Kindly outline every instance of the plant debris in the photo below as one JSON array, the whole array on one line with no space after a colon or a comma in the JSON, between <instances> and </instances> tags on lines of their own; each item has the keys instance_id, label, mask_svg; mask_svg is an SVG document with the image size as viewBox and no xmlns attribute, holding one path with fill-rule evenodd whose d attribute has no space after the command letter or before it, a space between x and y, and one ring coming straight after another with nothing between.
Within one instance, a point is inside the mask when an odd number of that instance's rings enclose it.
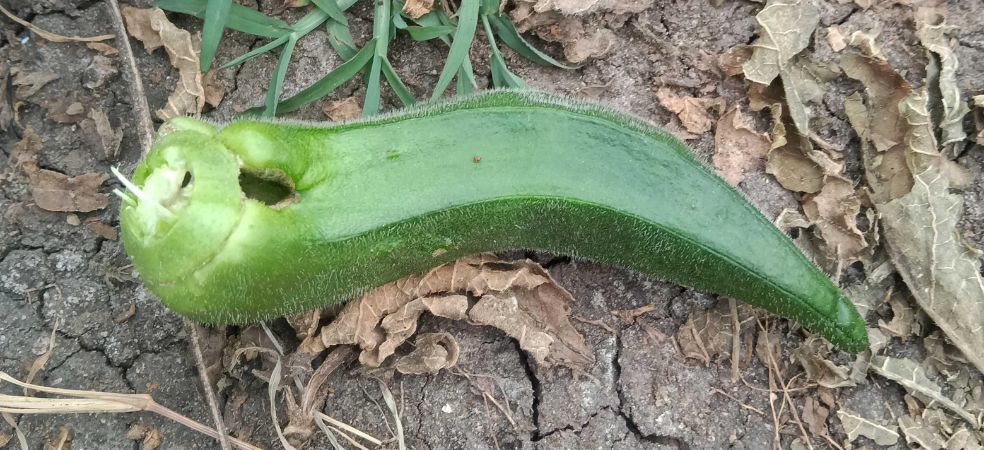
<instances>
[{"instance_id":1,"label":"plant debris","mask_svg":"<svg viewBox=\"0 0 984 450\"><path fill-rule=\"evenodd\" d=\"M302 346L314 350L318 349L317 341L324 347L346 344L356 344L363 350L358 360L369 367L378 367L416 331L417 320L424 311L454 320L467 319L473 323L496 327L519 340L520 347L530 353L539 364L545 367L564 366L583 371L593 363L593 354L586 346L583 338L570 323L570 305L573 300L569 293L558 285L542 267L528 260L509 262L497 260L487 254L464 258L439 267L421 276L411 276L383 286L348 304L332 323L322 328L320 334L306 339ZM473 306L464 294L480 298Z\"/></svg>"},{"instance_id":2,"label":"plant debris","mask_svg":"<svg viewBox=\"0 0 984 450\"><path fill-rule=\"evenodd\" d=\"M688 132L699 135L711 130L715 122L713 118L708 112L711 108L719 113L723 111L726 105L722 98L701 98L686 96L678 96L668 88L662 87L657 90L656 95L662 105L676 114Z\"/></svg>"},{"instance_id":3,"label":"plant debris","mask_svg":"<svg viewBox=\"0 0 984 450\"><path fill-rule=\"evenodd\" d=\"M722 176L733 185L737 185L744 179L746 172L764 172L764 162L770 148L771 142L767 134L757 132L748 117L742 113L741 109L736 107L722 116L718 121L715 131L715 152L712 158L714 166Z\"/></svg>"},{"instance_id":4,"label":"plant debris","mask_svg":"<svg viewBox=\"0 0 984 450\"><path fill-rule=\"evenodd\" d=\"M127 6L121 10L126 21L128 30L131 35L142 42L147 52L151 53L158 48L164 47L172 65L179 71L179 78L175 90L169 97L165 106L155 113L162 120L188 114L200 114L206 103L206 92L204 84L203 75L199 70L200 64L199 58L200 38L194 37L188 32L178 28L169 21L162 10L155 8L142 9Z\"/></svg>"}]
</instances>

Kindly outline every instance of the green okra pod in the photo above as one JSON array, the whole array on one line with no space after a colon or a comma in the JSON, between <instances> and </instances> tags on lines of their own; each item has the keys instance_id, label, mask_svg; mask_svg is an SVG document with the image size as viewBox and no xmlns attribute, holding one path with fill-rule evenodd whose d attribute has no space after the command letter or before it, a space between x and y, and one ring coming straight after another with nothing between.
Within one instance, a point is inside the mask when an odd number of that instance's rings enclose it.
<instances>
[{"instance_id":1,"label":"green okra pod","mask_svg":"<svg viewBox=\"0 0 984 450\"><path fill-rule=\"evenodd\" d=\"M704 291L730 296L798 321L846 351L857 352L867 348L866 325L848 298L742 195L703 164L683 143L637 118L605 108L538 93L495 91L478 96L415 108L387 116L338 125L244 120L220 126L185 118L173 120L136 172L120 214L125 247L147 286L173 310L208 323L241 323L297 312L348 299L374 287L474 253L512 249L547 250L625 267Z\"/></svg>"}]
</instances>

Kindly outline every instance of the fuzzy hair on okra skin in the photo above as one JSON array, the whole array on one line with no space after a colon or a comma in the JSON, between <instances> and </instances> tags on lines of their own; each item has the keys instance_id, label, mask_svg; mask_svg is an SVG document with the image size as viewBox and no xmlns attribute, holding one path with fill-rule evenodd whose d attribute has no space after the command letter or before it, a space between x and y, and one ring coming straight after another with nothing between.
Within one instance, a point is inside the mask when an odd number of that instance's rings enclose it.
<instances>
[{"instance_id":1,"label":"fuzzy hair on okra skin","mask_svg":"<svg viewBox=\"0 0 984 450\"><path fill-rule=\"evenodd\" d=\"M847 296L740 193L704 165L683 143L638 118L599 106L540 93L494 90L481 95L418 107L371 119L338 124L245 120L218 126L187 118L173 120L137 169L120 214L125 247L147 286L175 311L207 323L242 323L298 312L349 299L372 288L470 254L521 248L551 251L625 267L711 293L730 296L800 322L846 351L857 352L868 347L865 323ZM244 193L243 175L286 186L290 196L264 203Z\"/></svg>"}]
</instances>

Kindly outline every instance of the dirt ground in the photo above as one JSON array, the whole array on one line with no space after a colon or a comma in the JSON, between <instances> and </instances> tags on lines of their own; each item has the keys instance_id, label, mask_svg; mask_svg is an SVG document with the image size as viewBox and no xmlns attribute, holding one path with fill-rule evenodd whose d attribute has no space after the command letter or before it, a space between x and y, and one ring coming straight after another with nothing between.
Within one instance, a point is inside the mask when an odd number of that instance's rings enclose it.
<instances>
[{"instance_id":1,"label":"dirt ground","mask_svg":"<svg viewBox=\"0 0 984 450\"><path fill-rule=\"evenodd\" d=\"M769 373L756 357L741 361L742 382L731 380L731 358L718 357L707 364L683 357L673 337L692 311L715 307L717 298L616 268L551 255L517 253L548 264L552 275L575 296L575 325L596 355L589 373L576 376L567 369L542 370L512 339L493 329L426 317L420 331L447 331L459 339L461 371L496 377L510 415L486 401L467 378L447 372L425 376L391 374L385 379L400 406L407 445L415 449L518 449L605 448L636 449L771 448L775 432L769 404ZM54 351L35 381L48 386L128 393L151 393L158 402L204 424L212 423L182 319L161 306L132 272L120 242L95 223L116 226L119 200L112 196L107 208L85 213L49 212L33 203L25 182L14 180L0 186L0 369L22 380L34 360L45 352L55 325ZM655 90L664 86L692 94L706 86L729 104L748 104L745 80L721 73L716 56L755 39L758 2L730 0L715 8L706 1L666 1L629 14L601 13L583 20L612 29L615 40L608 53L573 71L536 66L506 50L509 66L534 87L603 102L681 131L678 117L660 105ZM141 153L128 85L131 76L121 56L105 58L82 44L47 42L0 16L0 71L49 72L57 77L26 98L19 109L18 127L0 135L0 168L4 167L28 127L42 138L39 167L70 175L94 172L108 175L111 164L131 170ZM41 448L68 426L73 449L135 449L144 444L127 436L136 423L146 423L162 432L164 448L218 448L214 440L149 413L22 416L19 423L32 448ZM902 3L865 10L853 2L821 1L821 25L883 30L879 39L890 64L916 85L923 82L926 58ZM228 427L239 437L265 448L280 448L270 417L266 384L250 371L270 370L259 359L219 380L219 398ZM391 438L395 424L382 403L379 385L354 362L333 373L325 413L378 437ZM6 0L11 12L39 27L62 34L87 36L117 32L106 2L88 0ZM984 5L977 0L948 2L958 44L960 88L966 97L984 92ZM228 93L220 105L204 114L219 121L262 102L276 57L267 55L218 74ZM835 390L838 404L876 420L891 421L906 414L905 389L871 374L864 384ZM418 97L425 97L436 81L447 48L434 43L417 43L402 35L390 46L393 65ZM320 29L300 42L287 78L285 94L293 94L341 63ZM81 124L55 120L50 112L68 102L105 110L113 127L123 132L118 156L96 150ZM823 139L849 149L859 142L843 111L844 98L861 85L843 76L830 85L819 114ZM970 187L962 190L966 212L960 228L972 244L984 248L984 153L978 147L959 160L976 175ZM130 39L151 109L161 108L174 86L176 74L161 51L149 55L138 41ZM798 199L758 166L739 187L772 219L786 208L799 208ZM365 88L356 80L290 117L324 121L321 108L328 100L362 96ZM217 58L222 63L262 43L241 34L227 31ZM349 12L354 36L361 44L371 31L371 4L362 1ZM778 327L784 360L803 340L803 331L783 320ZM918 357L924 352L920 337L904 342L894 338L886 353ZM706 132L687 142L708 161L714 149L714 132ZM476 74L488 74L485 42L480 33L472 53ZM832 412L823 423L836 443L847 441L841 421ZM791 421L779 434L783 448L804 448ZM609 313L647 305L655 308L628 324ZM288 347L298 345L285 321L271 327ZM853 448L901 448L906 440L882 447L862 435ZM199 31L199 20L172 14L178 27ZM835 57L820 37L814 48L819 57ZM871 311L868 323L891 318L891 312ZM278 9L274 2L243 3L269 12ZM858 270L847 270L843 282L859 284ZM384 107L394 109L398 100L384 89ZM813 448L832 448L824 438L813 436ZM303 12L288 10L281 16L291 23ZM108 178L99 189L107 193L119 184ZM320 434L307 448L328 448ZM848 364L853 357L835 352L831 359ZM0 436L13 436L13 429L0 421ZM538 41L553 54L562 54L560 46ZM809 390L795 392L793 402L804 402ZM755 113L759 124L767 123L767 113ZM742 341L754 342L754 325ZM5 384L0 393L21 392ZM15 437L4 448L19 448ZM610 330L587 321L603 321ZM851 176L861 177L856 163Z\"/></svg>"}]
</instances>

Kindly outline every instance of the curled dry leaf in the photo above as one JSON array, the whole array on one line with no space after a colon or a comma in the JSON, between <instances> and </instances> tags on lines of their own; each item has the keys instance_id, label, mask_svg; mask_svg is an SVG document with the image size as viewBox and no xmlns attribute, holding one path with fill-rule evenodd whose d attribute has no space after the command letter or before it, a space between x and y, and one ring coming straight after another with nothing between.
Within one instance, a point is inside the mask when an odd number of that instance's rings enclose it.
<instances>
[{"instance_id":1,"label":"curled dry leaf","mask_svg":"<svg viewBox=\"0 0 984 450\"><path fill-rule=\"evenodd\" d=\"M848 441L853 442L860 436L864 436L872 440L878 445L887 446L896 445L899 439L898 428L894 425L888 425L880 423L874 420L863 417L858 413L847 409L842 409L836 412L848 436Z\"/></svg>"},{"instance_id":2,"label":"curled dry leaf","mask_svg":"<svg viewBox=\"0 0 984 450\"><path fill-rule=\"evenodd\" d=\"M926 376L925 369L918 363L909 359L874 356L871 361L871 370L884 377L898 383L908 391L924 399L926 403L934 403L952 411L965 420L973 427L978 427L977 419L965 409L943 394L941 387Z\"/></svg>"},{"instance_id":3,"label":"curled dry leaf","mask_svg":"<svg viewBox=\"0 0 984 450\"><path fill-rule=\"evenodd\" d=\"M398 372L406 374L431 374L436 373L443 369L450 369L456 365L460 351L456 339L448 333L428 333L419 335L416 340L414 350L409 354L398 359L394 365Z\"/></svg>"},{"instance_id":4,"label":"curled dry leaf","mask_svg":"<svg viewBox=\"0 0 984 450\"><path fill-rule=\"evenodd\" d=\"M473 323L491 325L518 339L522 348L530 352L539 363L547 367L559 365L582 369L593 362L593 355L569 321L572 296L558 285L542 267L530 261L505 262L494 259L494 255L483 254L464 258L436 268L424 275L411 276L385 285L348 304L332 323L322 328L320 338L323 346L354 344L361 348L360 363L376 368L416 330L417 320L424 311L455 320L469 319ZM464 293L481 298L471 309Z\"/></svg>"},{"instance_id":5,"label":"curled dry leaf","mask_svg":"<svg viewBox=\"0 0 984 450\"><path fill-rule=\"evenodd\" d=\"M911 336L918 335L919 326L916 322L914 311L899 294L892 296L889 301L893 314L892 320L886 323L882 318L878 320L879 329L888 335L901 338L902 340L906 340Z\"/></svg>"},{"instance_id":6,"label":"curled dry leaf","mask_svg":"<svg viewBox=\"0 0 984 450\"><path fill-rule=\"evenodd\" d=\"M984 374L984 278L981 274L979 255L964 243L956 226L962 214L962 197L948 192L949 184L941 169L941 156L937 149L926 105L926 94L921 91L906 98L901 107L909 127L906 137L906 154L908 165L914 169L915 182L911 192L895 200L877 205L890 257L918 303L950 339L979 370Z\"/></svg>"},{"instance_id":7,"label":"curled dry leaf","mask_svg":"<svg viewBox=\"0 0 984 450\"><path fill-rule=\"evenodd\" d=\"M923 420L917 417L903 416L898 419L899 426L908 444L917 444L925 449L941 449L945 448L946 444L938 429L925 424Z\"/></svg>"},{"instance_id":8,"label":"curled dry leaf","mask_svg":"<svg viewBox=\"0 0 984 450\"><path fill-rule=\"evenodd\" d=\"M861 201L853 185L850 181L840 177L829 177L819 193L805 197L802 204L806 217L816 226L823 243L823 247L828 257L840 261L848 263L860 259L869 247L864 234L857 227L857 217L860 213Z\"/></svg>"},{"instance_id":9,"label":"curled dry leaf","mask_svg":"<svg viewBox=\"0 0 984 450\"><path fill-rule=\"evenodd\" d=\"M747 79L759 84L768 85L779 75L781 70L799 53L809 45L812 34L820 20L820 11L812 0L770 0L765 7L755 16L760 28L759 37L753 44L753 55L743 66L743 71Z\"/></svg>"},{"instance_id":10,"label":"curled dry leaf","mask_svg":"<svg viewBox=\"0 0 984 450\"><path fill-rule=\"evenodd\" d=\"M169 97L166 105L155 113L163 120L189 114L200 114L206 102L206 94L202 75L199 69L199 42L187 31L178 28L169 21L162 10L155 8L142 9L126 6L122 11L130 35L142 42L147 52L151 53L158 48L163 47L167 53L171 63L180 73L175 90Z\"/></svg>"},{"instance_id":11,"label":"curled dry leaf","mask_svg":"<svg viewBox=\"0 0 984 450\"><path fill-rule=\"evenodd\" d=\"M815 397L807 397L804 403L802 417L802 421L806 423L807 427L811 434L818 436L823 436L828 435L827 425L827 421L830 411L829 409L821 405L819 400Z\"/></svg>"},{"instance_id":12,"label":"curled dry leaf","mask_svg":"<svg viewBox=\"0 0 984 450\"><path fill-rule=\"evenodd\" d=\"M104 111L98 107L94 107L89 110L87 118L82 120L79 124L83 137L88 145L99 154L99 156L107 160L112 160L116 158L122 141L123 134L122 129L114 129L111 124L108 117Z\"/></svg>"},{"instance_id":13,"label":"curled dry leaf","mask_svg":"<svg viewBox=\"0 0 984 450\"><path fill-rule=\"evenodd\" d=\"M428 13L432 10L434 2L433 0L409 0L403 5L402 11L406 13L413 19L417 19Z\"/></svg>"},{"instance_id":14,"label":"curled dry leaf","mask_svg":"<svg viewBox=\"0 0 984 450\"><path fill-rule=\"evenodd\" d=\"M766 166L766 172L773 175L785 189L798 192L815 193L821 190L827 176L839 174L841 170L841 165L822 152L814 149L808 137L798 133L787 133L787 126L793 126L787 117L783 117L781 104L774 104L771 108L774 120L772 139L772 145L768 154Z\"/></svg>"},{"instance_id":15,"label":"curled dry leaf","mask_svg":"<svg viewBox=\"0 0 984 450\"><path fill-rule=\"evenodd\" d=\"M820 386L831 389L856 385L850 378L848 368L839 366L827 359L831 351L831 345L824 340L816 336L811 336L798 347L793 353L793 358L803 366L809 380L817 382Z\"/></svg>"},{"instance_id":16,"label":"curled dry leaf","mask_svg":"<svg viewBox=\"0 0 984 450\"><path fill-rule=\"evenodd\" d=\"M740 108L735 108L722 116L717 123L715 134L715 152L712 158L714 166L723 177L733 185L738 185L744 178L746 172L764 170L764 160L770 149L771 142L767 134L757 132L748 117L742 113Z\"/></svg>"},{"instance_id":17,"label":"curled dry leaf","mask_svg":"<svg viewBox=\"0 0 984 450\"><path fill-rule=\"evenodd\" d=\"M913 182L911 172L906 162L905 136L908 126L899 109L900 104L911 92L911 87L888 63L871 55L852 51L846 53L841 61L841 66L846 75L862 82L865 87L866 101L854 93L845 100L845 113L861 139L863 159L866 167L865 176L871 191L871 199L880 204L900 197L911 190ZM874 152L868 147L873 144Z\"/></svg>"},{"instance_id":18,"label":"curled dry leaf","mask_svg":"<svg viewBox=\"0 0 984 450\"><path fill-rule=\"evenodd\" d=\"M837 77L839 72L825 65L813 61L805 56L798 56L780 70L785 101L789 115L798 132L806 136L810 135L809 123L812 113L809 104L821 100L825 91L823 86L829 81Z\"/></svg>"},{"instance_id":19,"label":"curled dry leaf","mask_svg":"<svg viewBox=\"0 0 984 450\"><path fill-rule=\"evenodd\" d=\"M688 132L696 134L701 134L710 130L714 123L712 115L708 113L708 109L715 109L719 113L724 110L726 105L724 100L720 98L701 98L677 95L671 90L665 87L660 87L656 94L661 104L672 112L676 113L681 122Z\"/></svg>"},{"instance_id":20,"label":"curled dry leaf","mask_svg":"<svg viewBox=\"0 0 984 450\"><path fill-rule=\"evenodd\" d=\"M676 333L676 338L685 357L701 361L708 366L712 359L719 354L730 356L733 337L734 335L731 310L727 302L719 301L716 307L706 310L699 310L690 314L687 321Z\"/></svg>"},{"instance_id":21,"label":"curled dry leaf","mask_svg":"<svg viewBox=\"0 0 984 450\"><path fill-rule=\"evenodd\" d=\"M937 126L941 130L940 145L948 145L952 143L963 141L967 136L962 124L964 116L969 112L968 106L961 98L960 87L956 78L958 63L956 55L950 46L946 34L957 28L946 24L945 18L929 11L928 14L916 14L918 26L916 34L922 44L930 54L927 69L929 75L929 82L936 84L939 90L942 115Z\"/></svg>"}]
</instances>

